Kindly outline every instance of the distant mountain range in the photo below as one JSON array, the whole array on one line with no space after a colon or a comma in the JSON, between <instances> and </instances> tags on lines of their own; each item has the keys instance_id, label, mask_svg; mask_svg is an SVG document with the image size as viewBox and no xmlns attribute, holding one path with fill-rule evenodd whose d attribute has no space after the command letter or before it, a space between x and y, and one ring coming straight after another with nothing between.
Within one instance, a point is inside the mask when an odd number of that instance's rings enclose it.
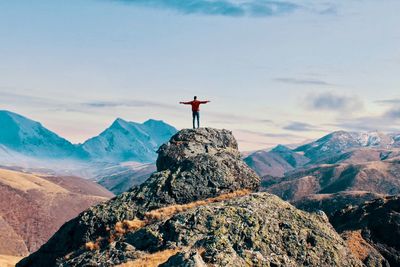
<instances>
[{"instance_id":1,"label":"distant mountain range","mask_svg":"<svg viewBox=\"0 0 400 267\"><path fill-rule=\"evenodd\" d=\"M327 135L315 141L305 144L293 149L280 145L273 149L268 151L258 151L249 155L245 158L245 162L257 172L261 176L278 177L282 177L289 172L304 167L320 164L330 164L342 162L367 162L373 160L380 159L379 160L397 155L400 144L400 134L386 134L378 132L360 133L354 132L338 131Z\"/></svg>"},{"instance_id":2,"label":"distant mountain range","mask_svg":"<svg viewBox=\"0 0 400 267\"><path fill-rule=\"evenodd\" d=\"M263 189L293 203L298 207L310 211L322 209L331 217L337 212L349 205L358 205L363 202L387 195L400 195L400 134L386 134L377 132L361 133L338 131L327 135L317 140L293 149L279 146L269 151L257 151L244 159L262 178Z\"/></svg>"},{"instance_id":3,"label":"distant mountain range","mask_svg":"<svg viewBox=\"0 0 400 267\"><path fill-rule=\"evenodd\" d=\"M76 157L82 157L86 156L84 152L78 146L74 145L68 141L42 126L39 122L34 121L12 112L6 111L0 111L0 124L1 128L0 135L0 145L8 149L8 153L15 151L29 156L55 158Z\"/></svg>"},{"instance_id":4,"label":"distant mountain range","mask_svg":"<svg viewBox=\"0 0 400 267\"><path fill-rule=\"evenodd\" d=\"M156 151L160 145L167 141L178 130L162 121L150 120L143 123L129 122L119 118L114 121L111 126L104 131L99 135L88 140L82 144L75 145L51 131L45 128L42 124L12 112L4 110L0 112L0 158L8 159L11 157L31 157L35 159L65 159L85 161L106 162L115 162L132 161L146 163L155 161L156 157Z\"/></svg>"}]
</instances>

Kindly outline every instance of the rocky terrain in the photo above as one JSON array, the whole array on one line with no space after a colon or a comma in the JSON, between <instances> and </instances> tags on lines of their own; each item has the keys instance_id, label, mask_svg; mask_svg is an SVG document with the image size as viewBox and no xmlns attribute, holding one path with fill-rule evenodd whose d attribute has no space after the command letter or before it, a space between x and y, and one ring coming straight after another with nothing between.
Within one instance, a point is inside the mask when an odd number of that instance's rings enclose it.
<instances>
[{"instance_id":1,"label":"rocky terrain","mask_svg":"<svg viewBox=\"0 0 400 267\"><path fill-rule=\"evenodd\" d=\"M260 151L252 154L244 159L257 173L266 174L262 178L262 186L264 190L270 192L299 205L303 208L310 210L314 207L322 208L329 213L333 212L333 207L342 208L345 203L355 205L371 199L372 196L393 195L400 193L400 150L399 135L393 134L385 134L377 132L362 133L339 131L327 135L313 142L305 144L295 149L279 146L269 151ZM328 204L332 201L332 205Z\"/></svg>"},{"instance_id":2,"label":"rocky terrain","mask_svg":"<svg viewBox=\"0 0 400 267\"><path fill-rule=\"evenodd\" d=\"M314 212L320 210L324 211L329 218L334 217L337 212L350 206L354 207L379 198L384 197L384 195L380 194L373 193L365 191L345 191L331 194L313 194L292 202L297 208L311 212Z\"/></svg>"},{"instance_id":3,"label":"rocky terrain","mask_svg":"<svg viewBox=\"0 0 400 267\"><path fill-rule=\"evenodd\" d=\"M323 210L328 216L333 225L341 234L354 254L368 266L400 266L398 259L400 254L398 243L398 230L400 226L398 206L398 197L389 195L400 195L400 166L399 135L389 135L375 132L371 133L352 133L340 131L330 134L316 141L286 152L285 154L293 154L306 157L309 161L295 168L286 168L284 174L275 176L265 175L262 182L263 190L277 195L293 204L298 208L312 212ZM270 166L272 151L250 155L250 158L256 159L259 164L254 166L261 171L266 166L271 169L274 165ZM279 158L287 163L283 157ZM258 157L264 155L263 159ZM282 166L281 162L278 167Z\"/></svg>"},{"instance_id":4,"label":"rocky terrain","mask_svg":"<svg viewBox=\"0 0 400 267\"><path fill-rule=\"evenodd\" d=\"M346 240L352 246L352 250L369 266L400 266L400 196L391 196L389 197L382 197L355 207L350 207L339 212L332 217L331 221L335 228Z\"/></svg>"},{"instance_id":5,"label":"rocky terrain","mask_svg":"<svg viewBox=\"0 0 400 267\"><path fill-rule=\"evenodd\" d=\"M361 262L353 255L342 238L334 231L324 213L312 214L299 210L275 196L265 193L251 193L259 188L260 178L241 160L236 141L229 131L208 129L184 130L174 135L168 143L160 147L157 162L157 172L141 185L137 186L107 202L91 207L69 222L63 225L55 235L35 253L19 262L16 266L114 266L119 264L123 266L280 266L363 266Z\"/></svg>"},{"instance_id":6,"label":"rocky terrain","mask_svg":"<svg viewBox=\"0 0 400 267\"><path fill-rule=\"evenodd\" d=\"M102 202L112 197L112 194L100 186L90 181L75 177L68 177L46 176L14 170L0 168L0 254L14 256L25 256L30 253L35 251L43 244L58 230L61 225L92 205Z\"/></svg>"}]
</instances>

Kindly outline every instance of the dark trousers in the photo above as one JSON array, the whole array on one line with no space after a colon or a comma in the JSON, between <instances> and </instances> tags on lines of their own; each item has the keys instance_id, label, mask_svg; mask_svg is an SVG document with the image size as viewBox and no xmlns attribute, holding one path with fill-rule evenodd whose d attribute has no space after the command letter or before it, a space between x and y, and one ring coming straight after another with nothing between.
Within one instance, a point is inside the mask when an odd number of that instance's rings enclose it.
<instances>
[{"instance_id":1,"label":"dark trousers","mask_svg":"<svg viewBox=\"0 0 400 267\"><path fill-rule=\"evenodd\" d=\"M195 126L196 117L197 119L197 127L198 129L200 126L200 118L199 111L194 111L192 112L193 122L193 129L197 128L196 127Z\"/></svg>"}]
</instances>

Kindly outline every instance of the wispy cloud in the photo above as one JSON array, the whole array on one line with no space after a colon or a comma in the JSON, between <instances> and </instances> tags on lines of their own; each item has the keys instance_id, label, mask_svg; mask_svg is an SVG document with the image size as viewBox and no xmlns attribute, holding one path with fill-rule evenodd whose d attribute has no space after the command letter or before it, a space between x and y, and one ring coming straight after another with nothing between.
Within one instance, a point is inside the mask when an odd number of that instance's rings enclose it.
<instances>
[{"instance_id":1,"label":"wispy cloud","mask_svg":"<svg viewBox=\"0 0 400 267\"><path fill-rule=\"evenodd\" d=\"M395 99L397 98L393 99L387 99L379 100L375 101L375 103L385 105L400 105L400 100L399 98Z\"/></svg>"},{"instance_id":2,"label":"wispy cloud","mask_svg":"<svg viewBox=\"0 0 400 267\"><path fill-rule=\"evenodd\" d=\"M317 131L319 130L316 126L306 123L302 122L298 122L294 121L296 122L292 122L287 125L283 127L283 129L292 131L301 132L313 131Z\"/></svg>"},{"instance_id":3,"label":"wispy cloud","mask_svg":"<svg viewBox=\"0 0 400 267\"><path fill-rule=\"evenodd\" d=\"M398 120L396 121L400 120L400 107L397 107L390 109L383 114L383 117L388 119L391 120Z\"/></svg>"},{"instance_id":4,"label":"wispy cloud","mask_svg":"<svg viewBox=\"0 0 400 267\"><path fill-rule=\"evenodd\" d=\"M264 0L188 0L114 0L120 2L147 7L156 8L169 9L185 14L215 15L237 17L249 16L258 17L276 16L279 15L292 12L302 7L292 1Z\"/></svg>"},{"instance_id":5,"label":"wispy cloud","mask_svg":"<svg viewBox=\"0 0 400 267\"><path fill-rule=\"evenodd\" d=\"M275 124L272 120L260 118L256 118L248 116L238 115L226 113L216 112L208 112L209 117L213 118L209 121L212 123L225 124L229 123L230 124L239 124L241 125L250 123L265 124Z\"/></svg>"},{"instance_id":6,"label":"wispy cloud","mask_svg":"<svg viewBox=\"0 0 400 267\"><path fill-rule=\"evenodd\" d=\"M308 108L314 110L336 111L341 112L346 112L363 109L363 103L358 97L352 96L339 95L334 93L326 92L325 93L315 94L311 94L307 96L306 103Z\"/></svg>"},{"instance_id":7,"label":"wispy cloud","mask_svg":"<svg viewBox=\"0 0 400 267\"><path fill-rule=\"evenodd\" d=\"M86 107L99 108L106 108L125 107L154 107L172 109L178 109L177 105L171 105L159 102L150 101L142 100L129 100L125 101L95 101L83 103L82 105Z\"/></svg>"},{"instance_id":8,"label":"wispy cloud","mask_svg":"<svg viewBox=\"0 0 400 267\"><path fill-rule=\"evenodd\" d=\"M50 104L55 101L54 100L54 99L47 98L35 96L30 94L21 94L17 93L5 92L1 91L1 87L0 89L0 103L4 102L5 103L14 103L25 104L46 105Z\"/></svg>"},{"instance_id":9,"label":"wispy cloud","mask_svg":"<svg viewBox=\"0 0 400 267\"><path fill-rule=\"evenodd\" d=\"M335 85L326 81L315 79L300 79L296 78L282 77L283 78L278 78L274 79L274 81L282 83L298 85L304 85L323 86L333 86Z\"/></svg>"},{"instance_id":10,"label":"wispy cloud","mask_svg":"<svg viewBox=\"0 0 400 267\"><path fill-rule=\"evenodd\" d=\"M304 139L304 137L302 136L289 133L274 133L268 132L254 131L250 130L236 129L235 131L249 134L261 136L260 137L276 138L291 139Z\"/></svg>"},{"instance_id":11,"label":"wispy cloud","mask_svg":"<svg viewBox=\"0 0 400 267\"><path fill-rule=\"evenodd\" d=\"M334 126L350 130L361 131L374 131L376 130L388 132L396 132L400 130L400 127L396 125L398 125L400 121L400 107L394 107L389 109L380 115L374 116L367 116L350 119L341 119L338 123L334 124Z\"/></svg>"}]
</instances>

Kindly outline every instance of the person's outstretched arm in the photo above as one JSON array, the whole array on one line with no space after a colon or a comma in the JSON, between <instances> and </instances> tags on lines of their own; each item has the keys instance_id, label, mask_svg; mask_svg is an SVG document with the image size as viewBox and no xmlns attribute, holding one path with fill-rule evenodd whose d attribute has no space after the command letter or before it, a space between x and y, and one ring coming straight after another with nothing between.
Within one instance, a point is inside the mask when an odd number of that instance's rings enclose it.
<instances>
[{"instance_id":1,"label":"person's outstretched arm","mask_svg":"<svg viewBox=\"0 0 400 267\"><path fill-rule=\"evenodd\" d=\"M205 101L200 101L201 104L205 104L210 102L212 101L207 100Z\"/></svg>"},{"instance_id":2,"label":"person's outstretched arm","mask_svg":"<svg viewBox=\"0 0 400 267\"><path fill-rule=\"evenodd\" d=\"M188 101L190 102L180 102L178 103L188 105L192 103L192 101Z\"/></svg>"}]
</instances>

